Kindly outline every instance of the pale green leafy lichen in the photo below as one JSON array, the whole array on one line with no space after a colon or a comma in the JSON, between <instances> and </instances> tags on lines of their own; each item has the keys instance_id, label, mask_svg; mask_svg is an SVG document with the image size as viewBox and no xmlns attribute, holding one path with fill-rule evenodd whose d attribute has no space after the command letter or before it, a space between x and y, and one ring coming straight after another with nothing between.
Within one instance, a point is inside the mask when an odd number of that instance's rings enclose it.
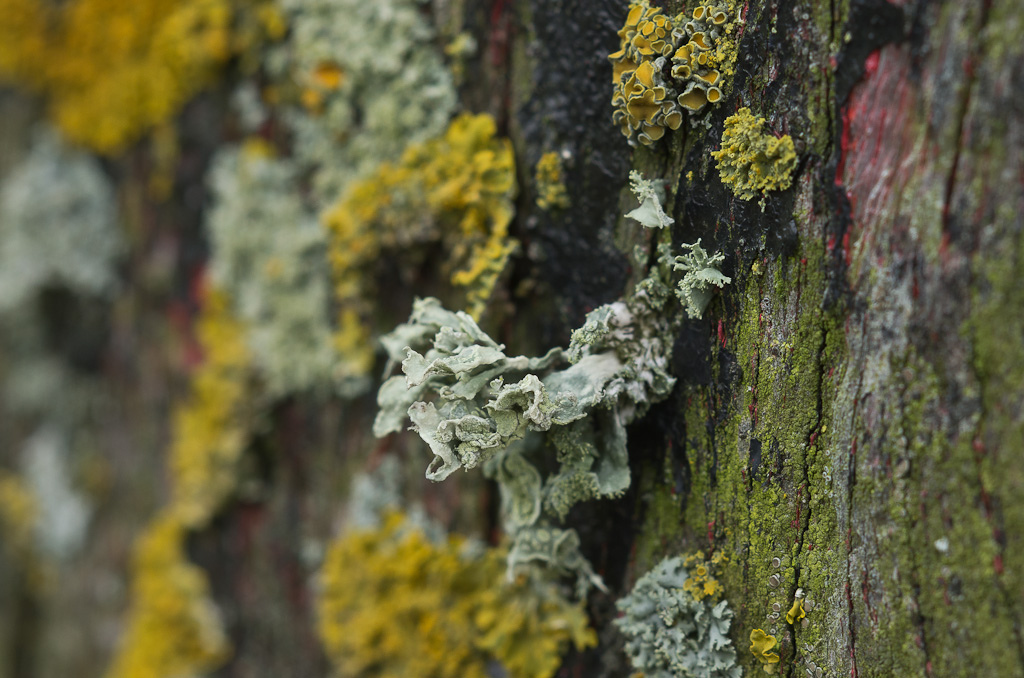
<instances>
[{"instance_id":1,"label":"pale green leafy lichen","mask_svg":"<svg viewBox=\"0 0 1024 678\"><path fill-rule=\"evenodd\" d=\"M724 256L721 252L710 255L702 248L699 240L695 243L681 245L688 253L675 257L673 265L674 270L685 272L684 278L678 283L676 294L691 319L700 319L709 302L716 286L720 289L731 282L731 278L722 274L717 268L724 260Z\"/></svg>"},{"instance_id":2,"label":"pale green leafy lichen","mask_svg":"<svg viewBox=\"0 0 1024 678\"><path fill-rule=\"evenodd\" d=\"M510 356L465 313L446 311L436 299L417 300L409 321L381 340L393 363L401 359L404 376L390 377L380 389L374 431L379 437L402 429L407 417L434 454L426 477L441 481L458 469L485 465L485 472L500 483L508 526L514 541L509 557L510 572L520 565L540 562L556 570L577 573L580 590L600 582L580 553L576 533L555 526L577 502L620 495L630 484L625 426L671 390L675 380L669 375L665 327L643 292L628 303L620 302L596 309L573 337L568 351L557 348L540 357ZM535 434L545 433L556 454L558 470L541 475L543 446ZM571 364L559 370L553 368L566 361Z\"/></svg>"},{"instance_id":3,"label":"pale green leafy lichen","mask_svg":"<svg viewBox=\"0 0 1024 678\"><path fill-rule=\"evenodd\" d=\"M728 634L733 615L726 600L715 603L712 595L699 600L687 591L691 576L682 558L676 557L662 561L650 572L639 579L629 595L616 603L623 615L614 622L627 638L626 649L634 668L648 678L740 678L741 670L736 661L736 653Z\"/></svg>"},{"instance_id":4,"label":"pale green leafy lichen","mask_svg":"<svg viewBox=\"0 0 1024 678\"><path fill-rule=\"evenodd\" d=\"M649 228L656 228L661 229L674 223L674 219L668 216L663 209L664 191L658 180L645 180L638 171L634 170L630 172L631 190L640 204L638 208L626 214L626 218L630 218Z\"/></svg>"}]
</instances>

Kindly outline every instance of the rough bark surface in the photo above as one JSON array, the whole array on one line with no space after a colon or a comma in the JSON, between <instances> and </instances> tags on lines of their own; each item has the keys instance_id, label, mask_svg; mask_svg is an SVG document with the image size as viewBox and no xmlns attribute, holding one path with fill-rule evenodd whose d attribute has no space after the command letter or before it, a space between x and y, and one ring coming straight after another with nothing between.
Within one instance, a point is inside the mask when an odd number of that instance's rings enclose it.
<instances>
[{"instance_id":1,"label":"rough bark surface","mask_svg":"<svg viewBox=\"0 0 1024 678\"><path fill-rule=\"evenodd\" d=\"M434 15L475 35L479 58L468 66L462 99L496 115L515 144L520 183L515 230L524 245L508 285L498 335L519 354L565 344L588 310L617 298L642 276L653 250L652 235L620 215L632 205L625 183L630 167L667 180L673 245L697 241L724 253L731 284L715 298L703 319L684 322L674 348L675 391L628 431L633 485L623 499L579 507L569 517L612 591L589 602L601 647L567 659L564 676L629 676L613 602L664 556L719 549L729 557L722 580L736 617L731 632L746 676L762 674L747 648L750 631L761 628L780 638L782 676L1024 677L1024 112L1024 19L1015 0L960 2L853 0L741 3L737 70L723 100L697 125L669 135L652 149L631 149L611 123L609 54L628 4L619 0L436 0ZM131 539L160 502L168 407L184 386L166 347L189 351L189 286L205 252L199 230L203 173L224 117L224 101L206 95L190 107L180 124L185 148L172 209L143 198L144 153L111 163L134 242L125 288L96 347L73 326L55 337L78 336L64 351L91 350L85 371L104 377L109 391L95 416L104 439L87 442L101 477L88 548L56 574L59 587L28 600L14 559L0 557L0 678L101 675L117 639ZM223 677L322 676L330 673L315 633L316 572L354 470L372 466L380 446L403 447L413 490L444 523L495 529L498 500L481 479L467 476L433 487L421 479L428 457L412 437L377 443L368 430L376 406L370 397L354 402L285 401L276 408L254 447L240 497L190 544L192 559L207 570L234 647L233 660L216 674ZM726 118L745 105L766 118L773 133L792 135L800 160L790 190L769 194L764 207L737 199L720 180L713 157ZM547 151L565 152L570 209L551 213L536 208L533 167ZM0 426L0 459L9 461L30 425ZM26 129L31 116L7 95L2 114L12 129ZM0 173L20 151L20 134L3 134ZM808 602L806 619L790 626L784 617L799 590Z\"/></svg>"}]
</instances>

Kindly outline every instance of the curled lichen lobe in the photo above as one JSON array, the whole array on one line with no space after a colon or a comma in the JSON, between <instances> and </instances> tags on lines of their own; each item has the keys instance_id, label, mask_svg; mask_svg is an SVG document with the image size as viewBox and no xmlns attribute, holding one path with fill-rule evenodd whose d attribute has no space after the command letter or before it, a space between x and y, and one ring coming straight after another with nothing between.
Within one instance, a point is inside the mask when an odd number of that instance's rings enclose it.
<instances>
[{"instance_id":1,"label":"curled lichen lobe","mask_svg":"<svg viewBox=\"0 0 1024 678\"><path fill-rule=\"evenodd\" d=\"M749 108L743 108L726 120L720 150L712 152L722 180L740 199L749 200L770 190L784 190L790 187L797 160L794 143L789 135L777 136L763 131L765 119L752 114Z\"/></svg>"},{"instance_id":2,"label":"curled lichen lobe","mask_svg":"<svg viewBox=\"0 0 1024 678\"><path fill-rule=\"evenodd\" d=\"M723 4L699 5L675 17L664 15L661 7L650 7L645 0L631 5L623 28L619 31L620 49L608 56L613 68L613 90L612 103L616 108L613 119L625 136L649 146L664 136L667 129L678 129L686 115L700 113L708 103L715 103L723 99L722 87L730 74L735 57L735 47L728 35L733 31Z\"/></svg>"},{"instance_id":3,"label":"curled lichen lobe","mask_svg":"<svg viewBox=\"0 0 1024 678\"><path fill-rule=\"evenodd\" d=\"M761 629L754 629L750 635L750 651L759 662L767 673L774 673L780 660L778 653L774 651L777 645L777 639L773 636L768 634Z\"/></svg>"}]
</instances>

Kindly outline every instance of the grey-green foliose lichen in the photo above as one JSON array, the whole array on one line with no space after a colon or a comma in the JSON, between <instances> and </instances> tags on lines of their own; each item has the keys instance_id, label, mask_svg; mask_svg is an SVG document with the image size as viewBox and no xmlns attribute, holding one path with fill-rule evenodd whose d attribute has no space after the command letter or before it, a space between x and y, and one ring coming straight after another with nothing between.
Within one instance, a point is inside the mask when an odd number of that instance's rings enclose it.
<instances>
[{"instance_id":1,"label":"grey-green foliose lichen","mask_svg":"<svg viewBox=\"0 0 1024 678\"><path fill-rule=\"evenodd\" d=\"M733 614L726 600L715 603L713 595L698 599L688 591L687 581L692 578L682 557L674 557L662 561L651 571L639 579L631 592L615 604L623 615L614 622L627 638L626 649L634 668L646 678L740 678L741 672L729 634Z\"/></svg>"},{"instance_id":2,"label":"grey-green foliose lichen","mask_svg":"<svg viewBox=\"0 0 1024 678\"><path fill-rule=\"evenodd\" d=\"M686 274L678 284L676 294L691 319L701 319L714 291L713 287L722 288L732 280L717 269L725 259L721 252L710 255L702 248L700 239L695 243L681 245L689 252L674 258L673 267L676 272L681 271Z\"/></svg>"},{"instance_id":3,"label":"grey-green foliose lichen","mask_svg":"<svg viewBox=\"0 0 1024 678\"><path fill-rule=\"evenodd\" d=\"M388 378L378 393L379 412L373 430L379 437L402 429L407 416L435 456L426 470L429 479L441 481L460 468L482 466L502 487L507 523L514 540L509 567L538 561L577 574L581 589L600 582L579 553L576 533L556 526L574 504L584 500L620 495L630 484L625 427L652 403L666 396L676 381L669 374L665 328L642 291L629 302L618 302L596 309L574 335L567 351L557 347L541 357L510 356L465 313L446 311L436 299L417 300L409 321L381 339L393 362L401 361L404 375ZM538 433L549 433L545 441L555 449L558 471L542 476L538 456L543 453Z\"/></svg>"}]
</instances>

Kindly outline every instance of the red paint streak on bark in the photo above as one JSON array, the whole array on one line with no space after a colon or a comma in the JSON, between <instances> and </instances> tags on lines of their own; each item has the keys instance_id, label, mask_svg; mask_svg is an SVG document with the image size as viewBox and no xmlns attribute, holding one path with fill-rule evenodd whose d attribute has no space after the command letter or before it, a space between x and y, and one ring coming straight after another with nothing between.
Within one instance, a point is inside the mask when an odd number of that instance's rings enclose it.
<instances>
[{"instance_id":1,"label":"red paint streak on bark","mask_svg":"<svg viewBox=\"0 0 1024 678\"><path fill-rule=\"evenodd\" d=\"M743 7L741 14L740 23L739 29L737 33L737 40L743 35L746 25L746 20L750 4L748 0Z\"/></svg>"},{"instance_id":2,"label":"red paint streak on bark","mask_svg":"<svg viewBox=\"0 0 1024 678\"><path fill-rule=\"evenodd\" d=\"M718 322L717 329L718 340L723 348L726 346L726 338L724 330L724 322L721 318Z\"/></svg>"},{"instance_id":3,"label":"red paint streak on bark","mask_svg":"<svg viewBox=\"0 0 1024 678\"><path fill-rule=\"evenodd\" d=\"M877 70L880 58L880 50L875 49L866 59L865 62L865 72L864 77L867 78L873 76Z\"/></svg>"},{"instance_id":4,"label":"red paint streak on bark","mask_svg":"<svg viewBox=\"0 0 1024 678\"><path fill-rule=\"evenodd\" d=\"M843 244L847 263L852 263L854 250L865 253L858 257L860 265L850 273L853 280L858 280L877 255L876 249L887 243L893 230L907 227L904 221L894 221L893 217L900 212L900 202L911 198L904 190L911 176L929 170L920 164L921 147L917 139L919 132L913 123L919 109L918 90L911 73L909 49L904 45L890 45L869 54L864 63L864 76L855 86L841 112L840 153L835 183L845 188L850 202L851 227L847 230L851 238ZM880 251L889 254L886 247Z\"/></svg>"},{"instance_id":5,"label":"red paint streak on bark","mask_svg":"<svg viewBox=\"0 0 1024 678\"><path fill-rule=\"evenodd\" d=\"M707 523L707 537L709 544L713 546L714 542L714 527L716 523L715 519Z\"/></svg>"},{"instance_id":6,"label":"red paint streak on bark","mask_svg":"<svg viewBox=\"0 0 1024 678\"><path fill-rule=\"evenodd\" d=\"M492 65L497 67L504 63L507 52L508 34L508 22L505 13L506 0L495 0L492 6L490 21L491 28L490 35L490 57Z\"/></svg>"}]
</instances>

